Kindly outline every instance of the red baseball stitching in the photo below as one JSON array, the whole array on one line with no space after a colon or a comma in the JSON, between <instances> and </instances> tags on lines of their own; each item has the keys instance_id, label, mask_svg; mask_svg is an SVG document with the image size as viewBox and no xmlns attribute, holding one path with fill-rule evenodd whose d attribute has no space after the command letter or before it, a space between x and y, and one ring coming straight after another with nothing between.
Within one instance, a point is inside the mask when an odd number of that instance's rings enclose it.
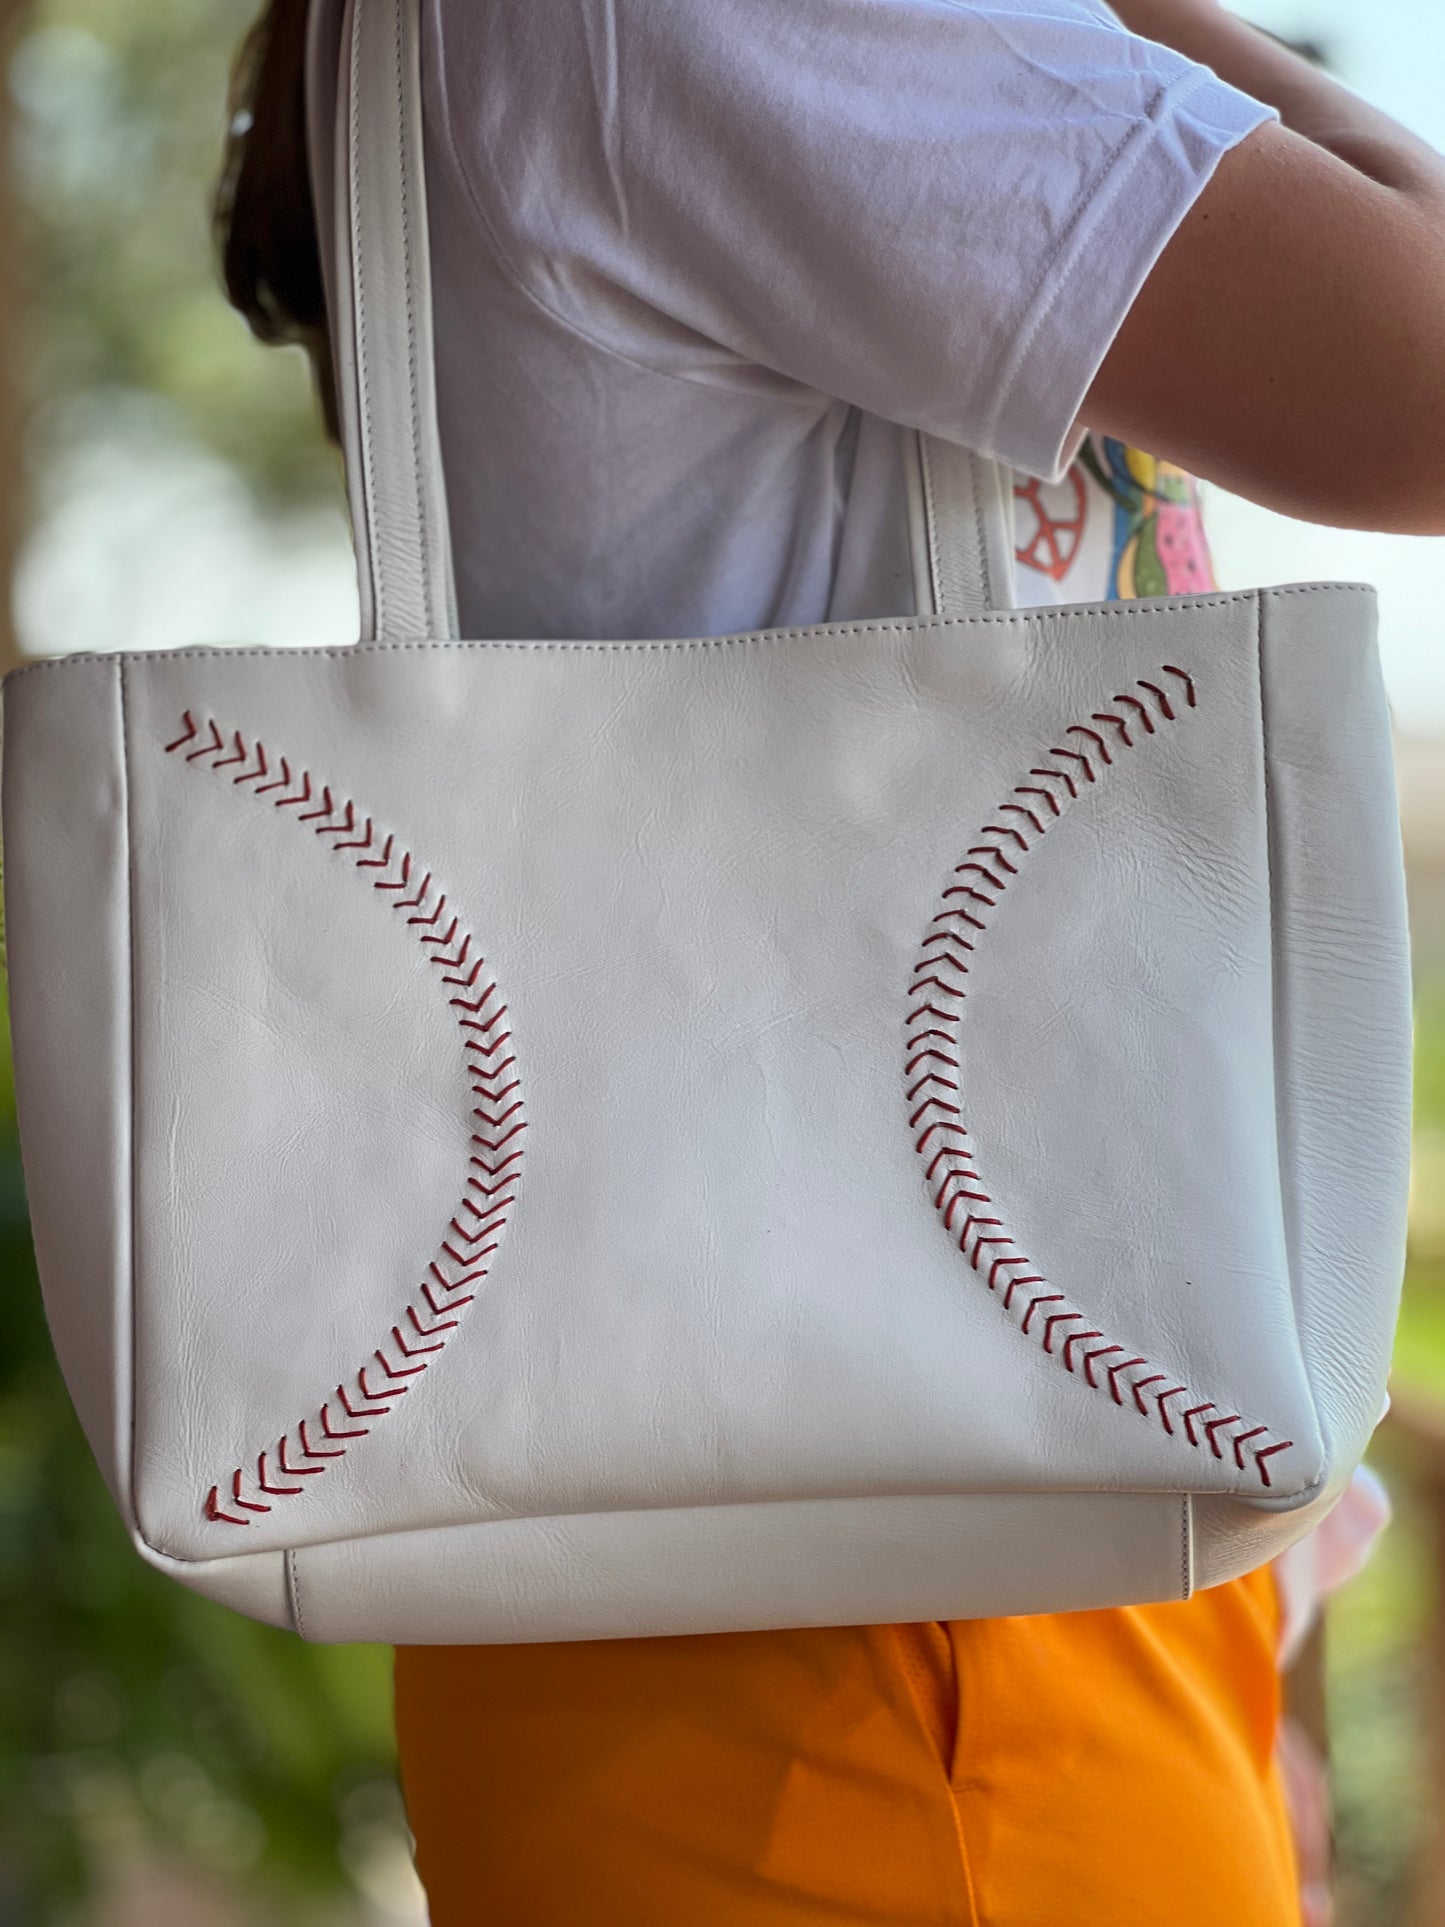
<instances>
[{"instance_id":1,"label":"red baseball stitching","mask_svg":"<svg viewBox=\"0 0 1445 1927\"><path fill-rule=\"evenodd\" d=\"M1130 1355L1040 1274L1008 1234L997 1202L982 1184L963 1119L959 1038L973 957L993 911L1030 850L1116 763L1123 750L1136 748L1199 706L1195 680L1180 667L1161 665L1157 681L1138 680L1130 692L1111 697L1112 707L1066 727L1048 755L996 810L953 873L913 967L906 1024L905 1088L915 1148L926 1161L925 1177L945 1229L1009 1316L1071 1375L1081 1370L1085 1384L1160 1425L1166 1434L1223 1460L1227 1447L1241 1472L1252 1466L1264 1488L1272 1486L1268 1461L1293 1444L1237 1412L1222 1408L1139 1354Z\"/></svg>"},{"instance_id":2,"label":"red baseball stitching","mask_svg":"<svg viewBox=\"0 0 1445 1927\"><path fill-rule=\"evenodd\" d=\"M274 1509L269 1500L300 1495L403 1397L445 1346L489 1267L520 1177L525 1121L514 1055L497 1056L511 1041L494 981L479 985L485 962L428 871L417 882L412 854L396 848L392 832L380 839L370 816L359 819L356 806L281 757L275 768L259 740L250 748L239 730L226 742L213 719L201 730L187 709L182 734L164 747L214 774L240 766L231 784L256 784L252 796L268 796L276 809L296 808L295 821L332 840L332 854L350 854L356 870L379 872L369 880L391 911L402 912L444 985L454 989L447 1002L456 1012L471 1092L476 1097L467 1186L416 1295L404 1305L385 1338L348 1381L257 1456L254 1474L239 1466L209 1490L201 1508L206 1519L241 1526Z\"/></svg>"}]
</instances>

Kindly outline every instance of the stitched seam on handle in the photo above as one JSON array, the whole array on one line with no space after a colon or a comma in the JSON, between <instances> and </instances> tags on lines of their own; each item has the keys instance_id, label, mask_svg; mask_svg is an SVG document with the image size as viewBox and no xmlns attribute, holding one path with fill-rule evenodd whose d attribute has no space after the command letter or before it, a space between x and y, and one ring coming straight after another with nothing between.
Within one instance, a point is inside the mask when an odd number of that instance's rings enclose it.
<instances>
[{"instance_id":1,"label":"stitched seam on handle","mask_svg":"<svg viewBox=\"0 0 1445 1927\"><path fill-rule=\"evenodd\" d=\"M968 472L969 518L971 537L975 544L985 605L987 609L994 606L994 597L986 517L987 511L983 503L978 464L979 459L972 450L965 450L965 459Z\"/></svg>"},{"instance_id":2,"label":"stitched seam on handle","mask_svg":"<svg viewBox=\"0 0 1445 1927\"><path fill-rule=\"evenodd\" d=\"M420 1284L358 1370L255 1456L211 1486L201 1505L204 1518L242 1528L275 1509L273 1500L298 1496L394 1408L442 1351L488 1275L520 1183L526 1122L518 1070L500 992L446 894L390 831L382 838L372 818L303 768L294 773L285 755L272 761L259 739L249 745L239 729L224 735L213 718L202 728L187 708L181 735L164 745L166 755L182 752L184 761L247 789L331 841L331 854L347 856L396 914L399 910L451 994L447 1005L456 1012L473 1106L467 1184Z\"/></svg>"},{"instance_id":3,"label":"stitched seam on handle","mask_svg":"<svg viewBox=\"0 0 1445 1927\"><path fill-rule=\"evenodd\" d=\"M374 430L368 376L369 355L364 284L365 272L360 240L357 194L360 173L359 150L359 95L360 27L358 12L368 0L352 0L349 73L350 77L350 178L348 184L348 209L352 248L352 321L356 341L359 401L364 424L362 443L366 551L373 619L378 636L384 634L387 625L377 535L376 484L373 438Z\"/></svg>"},{"instance_id":4,"label":"stitched seam on handle","mask_svg":"<svg viewBox=\"0 0 1445 1927\"><path fill-rule=\"evenodd\" d=\"M975 530L977 536L986 606L993 607L995 600L990 553L989 531L986 519L986 511L981 507L978 463L982 458L969 450L970 488ZM996 475L989 478L992 483L996 481Z\"/></svg>"},{"instance_id":5,"label":"stitched seam on handle","mask_svg":"<svg viewBox=\"0 0 1445 1927\"><path fill-rule=\"evenodd\" d=\"M566 651L612 653L725 648L860 635L945 631L980 623L1015 626L1107 616L1112 620L1201 607L1229 607L1257 599L1264 591L1248 589L1202 600L1191 597L1144 599L1017 612L988 612L970 616L918 617L864 624L823 625L744 632L713 637L655 640L558 639L526 641L506 639L416 639L366 642L318 648L208 648L197 646L169 650L125 652L132 662L266 658L275 662L290 660L298 664L377 653L444 651ZM5 685L22 676L111 660L111 653L77 652L72 655L28 663L4 673ZM1343 582L1272 587L1269 595L1358 593L1376 596L1374 585Z\"/></svg>"},{"instance_id":6,"label":"stitched seam on handle","mask_svg":"<svg viewBox=\"0 0 1445 1927\"><path fill-rule=\"evenodd\" d=\"M432 566L428 521L425 509L422 458L417 335L413 295L411 187L407 142L403 137L398 150L409 385L412 470L422 568L422 598L428 628L439 628L433 601ZM406 70L402 7L408 0L399 0L395 8L395 49L398 127L406 126L405 98ZM420 130L415 129L415 139L420 143Z\"/></svg>"},{"instance_id":7,"label":"stitched seam on handle","mask_svg":"<svg viewBox=\"0 0 1445 1927\"><path fill-rule=\"evenodd\" d=\"M1124 753L1176 726L1199 704L1194 677L1176 665L1166 664L1079 722L1066 724L1056 741L992 814L952 872L913 966L905 1027L904 1084L908 1120L935 1209L949 1234L1010 1319L1070 1373L1190 1447L1224 1460L1227 1447L1241 1473L1252 1469L1265 1489L1272 1486L1269 1462L1294 1444L1243 1413L1220 1405L1137 1349L1123 1344L1039 1272L1008 1231L1003 1205L984 1184L964 1121L960 1036L969 994L967 979L993 912L1042 836L1106 778Z\"/></svg>"},{"instance_id":8,"label":"stitched seam on handle","mask_svg":"<svg viewBox=\"0 0 1445 1927\"><path fill-rule=\"evenodd\" d=\"M1184 1493L1181 1497L1181 1599L1188 1600L1192 1594L1191 1519L1192 1508L1190 1496Z\"/></svg>"},{"instance_id":9,"label":"stitched seam on handle","mask_svg":"<svg viewBox=\"0 0 1445 1927\"><path fill-rule=\"evenodd\" d=\"M127 1094L128 1128L126 1192L129 1217L127 1303L129 1334L128 1430L126 1476L131 1516L139 1530L139 1494L136 1474L138 1371L137 1299L139 1214L137 1207L137 1124L136 971L133 790L128 754L127 661L123 655L117 661L120 735L120 765L124 784L125 866L127 933L128 1090Z\"/></svg>"},{"instance_id":10,"label":"stitched seam on handle","mask_svg":"<svg viewBox=\"0 0 1445 1927\"><path fill-rule=\"evenodd\" d=\"M929 440L922 431L918 431L918 453L922 477L925 509L925 522L932 608L931 614L937 615L943 612L945 602L938 542L936 497Z\"/></svg>"}]
</instances>

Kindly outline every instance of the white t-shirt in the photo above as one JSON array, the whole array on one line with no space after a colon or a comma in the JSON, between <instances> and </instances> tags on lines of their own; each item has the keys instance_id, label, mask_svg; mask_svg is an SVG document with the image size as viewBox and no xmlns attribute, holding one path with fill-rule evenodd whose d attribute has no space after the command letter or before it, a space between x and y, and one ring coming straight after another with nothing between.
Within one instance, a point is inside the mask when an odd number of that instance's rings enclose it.
<instances>
[{"instance_id":1,"label":"white t-shirt","mask_svg":"<svg viewBox=\"0 0 1445 1927\"><path fill-rule=\"evenodd\" d=\"M898 423L919 426L1058 485L1079 449L1081 399L1151 265L1227 149L1276 111L1166 48L1129 33L1101 0L423 0L423 91L441 424L463 635L649 638L912 611ZM1057 580L1021 569L1019 602L1054 600ZM1069 588L1071 599L1109 593L1102 583Z\"/></svg>"}]
</instances>

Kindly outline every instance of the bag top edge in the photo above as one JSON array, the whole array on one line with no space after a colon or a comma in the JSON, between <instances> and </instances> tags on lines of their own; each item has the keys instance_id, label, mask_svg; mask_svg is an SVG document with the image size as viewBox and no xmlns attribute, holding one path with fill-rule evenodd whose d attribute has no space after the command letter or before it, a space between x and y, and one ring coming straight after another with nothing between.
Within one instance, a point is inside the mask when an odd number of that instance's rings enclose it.
<instances>
[{"instance_id":1,"label":"bag top edge","mask_svg":"<svg viewBox=\"0 0 1445 1927\"><path fill-rule=\"evenodd\" d=\"M89 666L176 660L264 658L275 661L313 661L323 658L422 650L460 652L490 650L639 651L698 648L862 634L941 630L979 626L1031 626L1095 615L1131 618L1243 603L1268 597L1305 594L1361 594L1377 598L1376 585L1355 581L1318 581L1187 593L1164 597L1113 599L992 611L968 615L887 616L696 637L624 639L594 638L525 640L505 638L461 639L393 638L336 645L196 645L154 650L78 651L20 663L0 676L0 692L25 675Z\"/></svg>"}]
</instances>

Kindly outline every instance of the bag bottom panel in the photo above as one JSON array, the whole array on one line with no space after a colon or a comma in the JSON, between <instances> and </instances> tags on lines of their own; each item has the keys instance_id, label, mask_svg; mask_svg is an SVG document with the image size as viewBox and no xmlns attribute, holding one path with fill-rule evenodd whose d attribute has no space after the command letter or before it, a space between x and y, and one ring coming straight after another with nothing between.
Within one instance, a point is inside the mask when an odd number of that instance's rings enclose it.
<instances>
[{"instance_id":1,"label":"bag bottom panel","mask_svg":"<svg viewBox=\"0 0 1445 1927\"><path fill-rule=\"evenodd\" d=\"M307 1639L324 1642L526 1643L1012 1615L1187 1598L1194 1585L1190 1496L1177 1493L975 1494L817 1500L592 1514L483 1523L360 1538L231 1560L191 1563L151 1558L184 1583L261 1618L285 1618Z\"/></svg>"}]
</instances>

